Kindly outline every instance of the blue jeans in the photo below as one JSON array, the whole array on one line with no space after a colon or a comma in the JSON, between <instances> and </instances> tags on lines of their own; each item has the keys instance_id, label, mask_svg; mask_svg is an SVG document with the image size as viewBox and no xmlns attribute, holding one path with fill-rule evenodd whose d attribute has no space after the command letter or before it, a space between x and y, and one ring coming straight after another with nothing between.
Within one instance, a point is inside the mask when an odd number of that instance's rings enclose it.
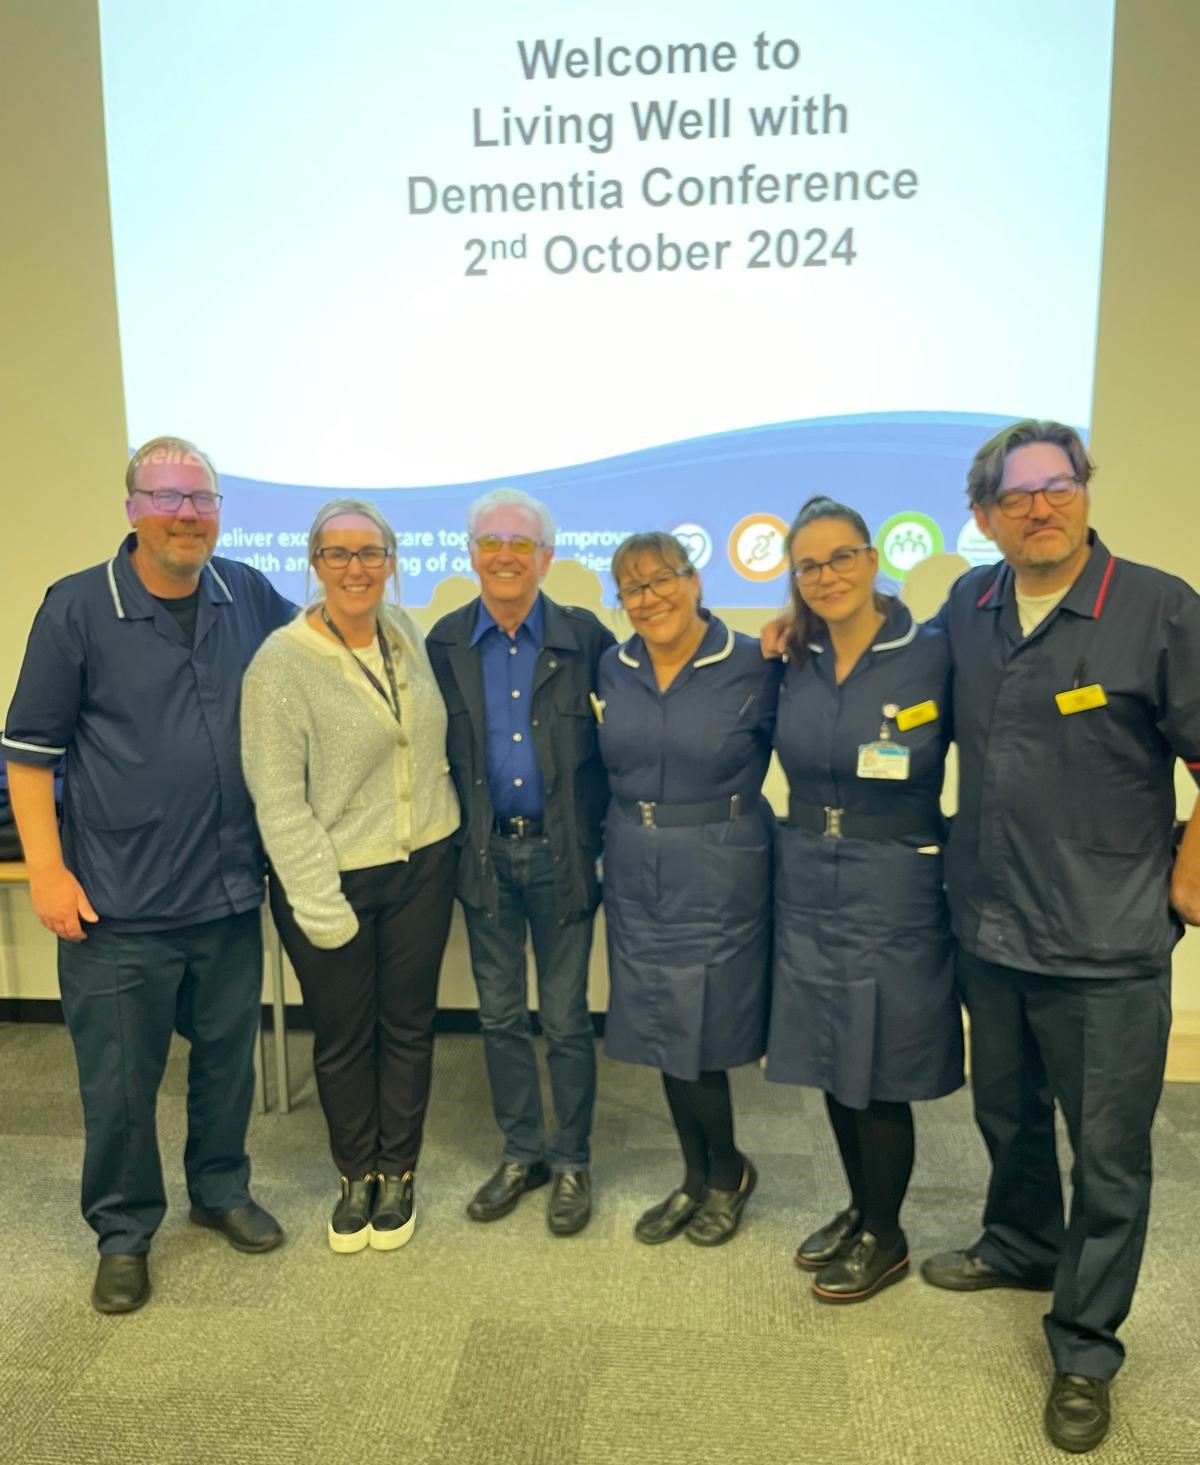
<instances>
[{"instance_id":1,"label":"blue jeans","mask_svg":"<svg viewBox=\"0 0 1200 1465\"><path fill-rule=\"evenodd\" d=\"M556 1171L587 1166L596 1081L594 1032L587 1006L587 974L593 931L593 918L562 921L555 892L554 858L546 838L518 839L492 834L489 851L500 886L497 915L469 906L464 911L479 1004L480 1021L495 1117L505 1139L504 1160L529 1165L545 1158ZM525 943L527 926L532 937L537 973L539 1019L547 1044L547 1058L557 1126L553 1138L545 1135L538 1072L527 1000Z\"/></svg>"}]
</instances>

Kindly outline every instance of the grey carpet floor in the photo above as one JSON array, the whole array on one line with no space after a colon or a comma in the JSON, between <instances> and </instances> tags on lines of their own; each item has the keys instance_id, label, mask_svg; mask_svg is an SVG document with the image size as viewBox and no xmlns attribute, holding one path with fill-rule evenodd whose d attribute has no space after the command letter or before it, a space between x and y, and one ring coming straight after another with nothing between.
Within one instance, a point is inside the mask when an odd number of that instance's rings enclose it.
<instances>
[{"instance_id":1,"label":"grey carpet floor","mask_svg":"<svg viewBox=\"0 0 1200 1465\"><path fill-rule=\"evenodd\" d=\"M462 1206L498 1159L478 1038L439 1038L414 1241L397 1253L334 1257L324 1238L335 1187L304 1034L291 1035L295 1109L255 1116L250 1137L255 1193L284 1223L288 1242L274 1254L247 1258L188 1222L181 1173L187 1048L173 1051L160 1103L160 1129L171 1207L151 1256L154 1297L139 1314L103 1319L88 1306L95 1252L77 1211L81 1124L69 1043L61 1027L0 1025L0 1175L5 1241L0 1274L0 1461L34 1465L196 1462L452 1465L769 1465L1063 1461L1040 1430L1049 1365L1040 1330L1044 1296L1006 1292L967 1296L940 1293L914 1275L865 1305L840 1310L816 1304L790 1258L797 1239L842 1203L838 1164L818 1095L765 1084L753 1067L734 1075L739 1141L762 1175L743 1230L731 1245L706 1254L681 1240L652 1250L632 1241L634 1219L675 1184L680 1169L656 1074L602 1060L595 1137L596 1217L582 1235L558 1240L544 1229L544 1191L527 1197L512 1217L485 1227L468 1222ZM1108 1465L1200 1462L1200 1245L1194 1218L1200 1186L1200 1087L1169 1087L1156 1130L1156 1191L1142 1284L1124 1334L1130 1357L1114 1392L1114 1428L1097 1458ZM986 1166L965 1093L918 1109L918 1164L904 1219L915 1257L974 1238Z\"/></svg>"}]
</instances>

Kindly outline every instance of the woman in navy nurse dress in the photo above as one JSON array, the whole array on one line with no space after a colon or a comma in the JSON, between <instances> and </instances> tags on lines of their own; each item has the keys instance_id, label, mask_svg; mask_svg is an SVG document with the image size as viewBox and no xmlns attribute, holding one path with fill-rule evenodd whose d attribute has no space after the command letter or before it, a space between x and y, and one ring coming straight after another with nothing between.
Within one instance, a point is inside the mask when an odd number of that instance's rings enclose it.
<instances>
[{"instance_id":1,"label":"woman in navy nurse dress","mask_svg":"<svg viewBox=\"0 0 1200 1465\"><path fill-rule=\"evenodd\" d=\"M950 735L950 656L942 635L917 625L902 602L873 592L878 554L858 513L825 498L806 503L789 533L794 618L774 740L789 785L789 810L776 838L775 946L767 1079L822 1088L850 1188L849 1204L797 1249L797 1265L817 1272L812 1291L823 1302L860 1302L906 1274L910 1255L898 1218L914 1162L911 1101L945 1096L963 1084L961 1015L953 978L953 951L943 890L939 798Z\"/></svg>"},{"instance_id":2,"label":"woman in navy nurse dress","mask_svg":"<svg viewBox=\"0 0 1200 1465\"><path fill-rule=\"evenodd\" d=\"M760 792L769 760L780 667L763 661L757 641L735 633L700 607L700 582L683 546L669 534L641 534L624 541L613 557L613 580L637 634L602 656L598 676L599 747L613 793L605 826L604 895L611 991L605 1051L615 1059L659 1068L683 1153L685 1172L681 1186L639 1219L634 1235L650 1245L683 1233L696 1245L717 1245L733 1237L756 1179L754 1166L736 1149L727 1068L756 1061L764 1053L770 965L770 881L773 817Z\"/></svg>"}]
</instances>

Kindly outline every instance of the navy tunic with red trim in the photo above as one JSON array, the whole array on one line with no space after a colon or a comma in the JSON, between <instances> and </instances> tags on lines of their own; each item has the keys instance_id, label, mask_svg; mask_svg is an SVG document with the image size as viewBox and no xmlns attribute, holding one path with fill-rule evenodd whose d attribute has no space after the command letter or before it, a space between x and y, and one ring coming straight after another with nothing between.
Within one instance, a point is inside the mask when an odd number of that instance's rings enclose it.
<instances>
[{"instance_id":1,"label":"navy tunic with red trim","mask_svg":"<svg viewBox=\"0 0 1200 1465\"><path fill-rule=\"evenodd\" d=\"M776 834L774 964L767 1079L816 1086L854 1109L876 1100L898 1102L942 1097L963 1084L961 1014L955 988L952 944L943 887L942 830L939 800L951 731L949 647L944 636L915 624L907 607L892 599L873 643L839 687L828 638L813 642L804 662L788 664L779 702L774 741L795 802L867 817L901 817L912 822L912 834L880 838L835 837L781 825ZM858 772L860 746L878 740L889 703L902 713L924 705L919 724L902 731L889 719L890 740L909 751L909 778L902 780L862 778Z\"/></svg>"},{"instance_id":2,"label":"navy tunic with red trim","mask_svg":"<svg viewBox=\"0 0 1200 1465\"><path fill-rule=\"evenodd\" d=\"M1200 779L1200 598L1185 582L1150 567L1114 559L1092 531L1090 557L1061 603L1027 638L1020 632L1012 571L1006 564L973 570L957 580L936 620L949 636L955 667L955 734L960 747L960 802L948 846L947 881L955 932L964 950L994 964L1056 976L1101 978L1163 971L1183 928L1169 907L1176 756ZM1064 716L1055 694L1087 687L1102 688L1103 701Z\"/></svg>"},{"instance_id":3,"label":"navy tunic with red trim","mask_svg":"<svg viewBox=\"0 0 1200 1465\"><path fill-rule=\"evenodd\" d=\"M605 826L603 885L611 991L604 1044L609 1057L650 1066L684 1079L754 1061L764 1052L770 960L772 812L760 794L769 759L780 672L778 663L764 662L757 641L733 632L714 616L692 662L660 693L644 642L637 636L603 654L597 685L604 707L597 737L613 795ZM671 806L727 801L739 795L740 816L683 827L651 827L627 811L631 800Z\"/></svg>"}]
</instances>

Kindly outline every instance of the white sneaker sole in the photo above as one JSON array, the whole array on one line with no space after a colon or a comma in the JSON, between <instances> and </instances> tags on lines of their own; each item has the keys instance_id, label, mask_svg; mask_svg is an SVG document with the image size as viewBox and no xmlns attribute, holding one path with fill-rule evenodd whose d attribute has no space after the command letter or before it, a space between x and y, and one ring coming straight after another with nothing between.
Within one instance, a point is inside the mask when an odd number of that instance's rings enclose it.
<instances>
[{"instance_id":1,"label":"white sneaker sole","mask_svg":"<svg viewBox=\"0 0 1200 1465\"><path fill-rule=\"evenodd\" d=\"M337 1233L330 1224L327 1231L329 1246L333 1252L339 1254L353 1254L367 1248L370 1238L370 1225L364 1226L361 1230L350 1233Z\"/></svg>"},{"instance_id":2,"label":"white sneaker sole","mask_svg":"<svg viewBox=\"0 0 1200 1465\"><path fill-rule=\"evenodd\" d=\"M416 1216L415 1209L408 1222L401 1227L389 1230L377 1230L372 1226L368 1227L370 1248L380 1251L390 1251L400 1248L410 1240L414 1232Z\"/></svg>"}]
</instances>

